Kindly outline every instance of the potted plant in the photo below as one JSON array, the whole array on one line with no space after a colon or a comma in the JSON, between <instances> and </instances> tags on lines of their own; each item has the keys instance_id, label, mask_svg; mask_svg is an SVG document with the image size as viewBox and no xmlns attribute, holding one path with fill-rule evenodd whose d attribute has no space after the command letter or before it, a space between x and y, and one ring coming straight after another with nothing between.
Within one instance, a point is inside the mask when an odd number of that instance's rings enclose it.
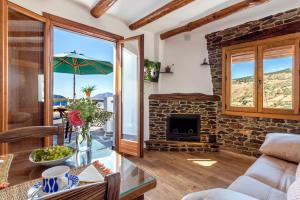
<instances>
[{"instance_id":1,"label":"potted plant","mask_svg":"<svg viewBox=\"0 0 300 200\"><path fill-rule=\"evenodd\" d=\"M84 92L85 93L86 97L90 97L92 91L96 90L96 86L94 85L92 86L90 86L82 87L82 92Z\"/></svg>"},{"instance_id":2,"label":"potted plant","mask_svg":"<svg viewBox=\"0 0 300 200\"><path fill-rule=\"evenodd\" d=\"M92 140L91 136L90 131L91 126L102 126L111 118L112 114L111 112L106 111L103 109L97 106L96 102L93 101L89 98L82 98L80 99L70 100L70 103L68 107L68 119L71 125L75 127L76 133L76 141L77 149L80 151L86 151L90 149L92 144Z\"/></svg>"}]
</instances>

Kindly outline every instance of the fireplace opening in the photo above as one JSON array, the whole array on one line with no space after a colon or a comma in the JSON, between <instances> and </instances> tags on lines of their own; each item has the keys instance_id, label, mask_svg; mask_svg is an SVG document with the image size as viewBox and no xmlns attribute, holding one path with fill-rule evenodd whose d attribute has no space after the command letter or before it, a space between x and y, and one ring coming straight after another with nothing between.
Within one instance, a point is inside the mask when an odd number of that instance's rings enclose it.
<instances>
[{"instance_id":1,"label":"fireplace opening","mask_svg":"<svg viewBox=\"0 0 300 200\"><path fill-rule=\"evenodd\" d=\"M171 115L167 120L167 140L178 141L192 141L199 142L200 140L200 115L195 115L191 114L187 115L187 114L183 115L181 114L177 114L175 115Z\"/></svg>"}]
</instances>

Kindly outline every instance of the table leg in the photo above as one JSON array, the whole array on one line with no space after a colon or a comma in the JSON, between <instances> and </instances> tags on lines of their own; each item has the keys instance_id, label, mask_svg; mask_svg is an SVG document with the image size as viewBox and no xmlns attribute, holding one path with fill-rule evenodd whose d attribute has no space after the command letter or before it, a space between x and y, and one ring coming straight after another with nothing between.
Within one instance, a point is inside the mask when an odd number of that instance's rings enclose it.
<instances>
[{"instance_id":1,"label":"table leg","mask_svg":"<svg viewBox=\"0 0 300 200\"><path fill-rule=\"evenodd\" d=\"M69 143L71 143L71 139L73 130L73 126L71 124L70 128L69 137Z\"/></svg>"},{"instance_id":2,"label":"table leg","mask_svg":"<svg viewBox=\"0 0 300 200\"><path fill-rule=\"evenodd\" d=\"M65 134L65 138L69 137L68 136L69 126L69 121L66 122Z\"/></svg>"}]
</instances>

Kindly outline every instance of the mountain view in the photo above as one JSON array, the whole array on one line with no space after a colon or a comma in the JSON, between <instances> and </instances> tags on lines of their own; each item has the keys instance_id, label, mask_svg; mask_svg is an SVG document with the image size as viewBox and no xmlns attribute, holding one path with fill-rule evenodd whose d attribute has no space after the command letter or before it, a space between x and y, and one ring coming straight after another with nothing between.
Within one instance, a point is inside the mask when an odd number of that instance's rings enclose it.
<instances>
[{"instance_id":1,"label":"mountain view","mask_svg":"<svg viewBox=\"0 0 300 200\"><path fill-rule=\"evenodd\" d=\"M263 104L264 108L277 108L292 109L292 73L291 68L281 70L264 74L264 88L263 90L264 100ZM231 95L231 105L239 107L250 107L254 106L254 97L253 93L254 83L254 76L247 76L245 77L237 78L232 80Z\"/></svg>"},{"instance_id":2,"label":"mountain view","mask_svg":"<svg viewBox=\"0 0 300 200\"><path fill-rule=\"evenodd\" d=\"M96 95L92 97L92 99L103 100L108 97L113 97L114 96L113 93L107 92L103 93L101 93Z\"/></svg>"}]
</instances>

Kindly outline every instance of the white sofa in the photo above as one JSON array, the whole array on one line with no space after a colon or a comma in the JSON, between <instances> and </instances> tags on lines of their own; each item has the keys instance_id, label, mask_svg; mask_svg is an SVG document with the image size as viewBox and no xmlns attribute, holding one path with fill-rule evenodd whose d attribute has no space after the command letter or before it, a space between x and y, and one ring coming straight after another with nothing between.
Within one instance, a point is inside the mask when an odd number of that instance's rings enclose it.
<instances>
[{"instance_id":1,"label":"white sofa","mask_svg":"<svg viewBox=\"0 0 300 200\"><path fill-rule=\"evenodd\" d=\"M290 186L296 179L296 170L299 175L300 173L300 165L298 164L300 160L300 135L290 134L273 133L267 135L266 139L260 150L263 154L245 173L245 174L237 178L227 189L219 188L187 194L182 200L287 200L287 193Z\"/></svg>"}]
</instances>

